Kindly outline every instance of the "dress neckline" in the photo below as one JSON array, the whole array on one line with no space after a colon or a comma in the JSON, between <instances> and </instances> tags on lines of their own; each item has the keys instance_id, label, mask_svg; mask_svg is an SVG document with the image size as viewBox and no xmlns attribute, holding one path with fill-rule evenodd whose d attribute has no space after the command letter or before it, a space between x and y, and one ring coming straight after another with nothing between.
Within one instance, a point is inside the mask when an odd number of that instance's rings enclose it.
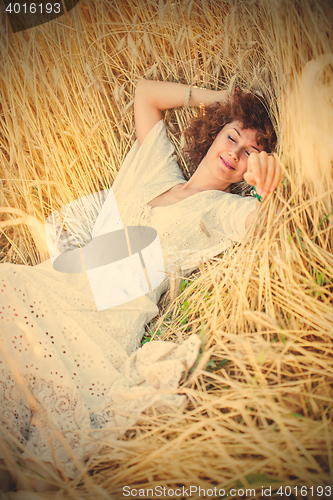
<instances>
[{"instance_id":1,"label":"dress neckline","mask_svg":"<svg viewBox=\"0 0 333 500\"><path fill-rule=\"evenodd\" d=\"M223 191L214 189L212 189L200 191L191 195L180 200L175 203L169 205L152 207L149 205L150 201L154 200L154 199L172 189L175 185L182 184L184 183L182 183L176 182L178 183L173 183L171 186L166 189L161 193L157 194L152 200L146 202L146 204L149 208L151 212L151 210L159 209L163 209L171 207L177 206L186 200L190 199L198 195L203 193L214 192L216 192L228 194Z\"/></svg>"}]
</instances>

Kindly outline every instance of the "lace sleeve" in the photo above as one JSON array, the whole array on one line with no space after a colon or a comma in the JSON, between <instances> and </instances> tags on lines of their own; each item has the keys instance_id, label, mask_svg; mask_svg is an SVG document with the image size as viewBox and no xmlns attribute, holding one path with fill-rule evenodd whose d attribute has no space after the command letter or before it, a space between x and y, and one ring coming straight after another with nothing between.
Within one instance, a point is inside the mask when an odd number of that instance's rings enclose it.
<instances>
[{"instance_id":1,"label":"lace sleeve","mask_svg":"<svg viewBox=\"0 0 333 500\"><path fill-rule=\"evenodd\" d=\"M246 233L245 222L247 215L256 209L256 200L252 197L244 197L234 194L226 193L224 199L219 204L217 212L217 219L219 222L216 229L231 240L237 242L242 240Z\"/></svg>"}]
</instances>

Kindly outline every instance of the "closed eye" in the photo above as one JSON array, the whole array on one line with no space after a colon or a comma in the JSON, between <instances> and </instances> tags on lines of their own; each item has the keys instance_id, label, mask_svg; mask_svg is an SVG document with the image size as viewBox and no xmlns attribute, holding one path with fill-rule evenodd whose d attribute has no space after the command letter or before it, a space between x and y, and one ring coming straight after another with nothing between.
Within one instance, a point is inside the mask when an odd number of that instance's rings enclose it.
<instances>
[{"instance_id":1,"label":"closed eye","mask_svg":"<svg viewBox=\"0 0 333 500\"><path fill-rule=\"evenodd\" d=\"M235 143L236 141L229 135L228 137L231 141Z\"/></svg>"}]
</instances>

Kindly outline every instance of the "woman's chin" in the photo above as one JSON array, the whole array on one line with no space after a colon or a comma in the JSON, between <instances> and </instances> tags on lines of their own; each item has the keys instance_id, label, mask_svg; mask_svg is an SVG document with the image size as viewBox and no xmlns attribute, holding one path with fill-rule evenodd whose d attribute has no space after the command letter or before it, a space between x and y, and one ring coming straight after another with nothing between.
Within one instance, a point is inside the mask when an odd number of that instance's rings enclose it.
<instances>
[{"instance_id":1,"label":"woman's chin","mask_svg":"<svg viewBox=\"0 0 333 500\"><path fill-rule=\"evenodd\" d=\"M229 184L233 184L238 182L244 179L236 175L234 170L229 170L227 171L222 168L224 167L218 167L216 172L216 176L219 181L222 182L228 182Z\"/></svg>"}]
</instances>

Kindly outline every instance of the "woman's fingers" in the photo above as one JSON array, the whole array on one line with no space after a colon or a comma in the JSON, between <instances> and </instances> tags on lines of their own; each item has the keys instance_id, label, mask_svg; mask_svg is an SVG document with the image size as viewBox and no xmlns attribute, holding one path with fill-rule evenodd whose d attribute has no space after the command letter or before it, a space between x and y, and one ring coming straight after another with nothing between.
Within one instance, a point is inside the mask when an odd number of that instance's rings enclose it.
<instances>
[{"instance_id":1,"label":"woman's fingers","mask_svg":"<svg viewBox=\"0 0 333 500\"><path fill-rule=\"evenodd\" d=\"M262 185L262 194L263 196L267 196L268 192L269 192L272 185L275 174L275 165L276 161L274 157L275 156L268 156L267 158L266 169L266 173L265 180Z\"/></svg>"},{"instance_id":2,"label":"woman's fingers","mask_svg":"<svg viewBox=\"0 0 333 500\"><path fill-rule=\"evenodd\" d=\"M266 152L260 152L259 154L253 153L250 156L248 162L248 169L252 175L253 182L256 187L257 191L259 195L263 195L263 187L266 179L267 171L267 156L268 156Z\"/></svg>"},{"instance_id":3,"label":"woman's fingers","mask_svg":"<svg viewBox=\"0 0 333 500\"><path fill-rule=\"evenodd\" d=\"M245 174L244 175L244 179L248 184L253 185L255 184L255 180L252 173L247 170Z\"/></svg>"},{"instance_id":4,"label":"woman's fingers","mask_svg":"<svg viewBox=\"0 0 333 500\"><path fill-rule=\"evenodd\" d=\"M267 194L264 189L265 182L266 182L268 166L268 157L267 152L264 151L260 152L258 156L260 168L260 181L258 185L259 190L258 193L259 194L263 196L266 196Z\"/></svg>"},{"instance_id":5,"label":"woman's fingers","mask_svg":"<svg viewBox=\"0 0 333 500\"><path fill-rule=\"evenodd\" d=\"M279 183L281 176L281 164L280 159L276 156L278 155L274 155L276 161L275 172L274 178L272 183L270 189L271 192L275 190L277 187Z\"/></svg>"},{"instance_id":6,"label":"woman's fingers","mask_svg":"<svg viewBox=\"0 0 333 500\"><path fill-rule=\"evenodd\" d=\"M247 182L251 184L259 185L261 177L260 166L259 155L254 153L252 154L251 154L248 160L248 168L246 173L244 177L246 181Z\"/></svg>"},{"instance_id":7,"label":"woman's fingers","mask_svg":"<svg viewBox=\"0 0 333 500\"><path fill-rule=\"evenodd\" d=\"M277 188L281 175L281 166L279 158L275 155L269 155L263 151L258 154L254 153L251 154L248 161L248 168L244 178L249 184L254 184L259 195L266 197L268 193L273 191Z\"/></svg>"}]
</instances>

